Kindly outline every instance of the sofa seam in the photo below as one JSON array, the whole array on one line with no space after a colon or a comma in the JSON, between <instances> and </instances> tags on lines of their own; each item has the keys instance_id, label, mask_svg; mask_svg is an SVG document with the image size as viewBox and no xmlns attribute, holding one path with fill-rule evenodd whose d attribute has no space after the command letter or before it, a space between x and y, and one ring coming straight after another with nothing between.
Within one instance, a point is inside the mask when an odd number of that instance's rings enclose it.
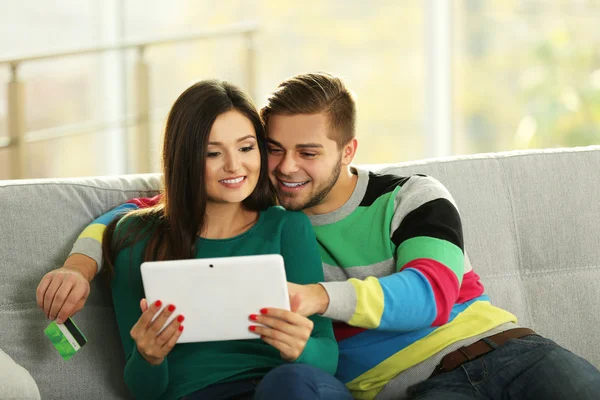
<instances>
[{"instance_id":1,"label":"sofa seam","mask_svg":"<svg viewBox=\"0 0 600 400\"><path fill-rule=\"evenodd\" d=\"M530 297L525 287L523 272L523 260L520 236L515 211L513 192L510 180L508 178L504 165L500 159L496 159L497 163L499 166L501 175L508 195L511 217L511 221L515 234L517 254L518 269L519 271L518 275L527 309L530 327L535 330L535 326L531 305Z\"/></svg>"},{"instance_id":2,"label":"sofa seam","mask_svg":"<svg viewBox=\"0 0 600 400\"><path fill-rule=\"evenodd\" d=\"M476 154L472 156L454 156L455 158L442 159L440 158L430 158L421 160L407 161L404 166L400 163L396 163L385 167L380 170L380 173L384 173L396 168L417 167L425 165L442 164L456 162L485 160L498 161L516 157L554 156L558 154L575 154L600 152L600 146L596 145L592 145L588 146L584 146L571 148L559 149L551 149L548 151L542 151L510 154L513 152L487 153Z\"/></svg>"},{"instance_id":3,"label":"sofa seam","mask_svg":"<svg viewBox=\"0 0 600 400\"><path fill-rule=\"evenodd\" d=\"M79 187L98 190L102 191L117 192L159 192L161 189L126 189L106 188L87 184L77 183L70 183L64 182L60 183L52 182L46 183L36 183L32 186L52 186L50 185L59 186ZM0 186L0 189L18 187L31 187L33 184L28 183L24 184L13 184L5 186Z\"/></svg>"}]
</instances>

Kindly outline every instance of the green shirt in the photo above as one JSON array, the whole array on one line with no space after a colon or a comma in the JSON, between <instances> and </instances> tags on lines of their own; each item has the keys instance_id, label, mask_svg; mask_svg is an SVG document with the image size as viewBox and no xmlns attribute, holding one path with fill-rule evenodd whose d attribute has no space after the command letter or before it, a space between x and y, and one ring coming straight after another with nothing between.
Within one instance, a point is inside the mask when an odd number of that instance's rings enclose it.
<instances>
[{"instance_id":1,"label":"green shirt","mask_svg":"<svg viewBox=\"0 0 600 400\"><path fill-rule=\"evenodd\" d=\"M153 366L146 362L138 351L130 334L131 329L141 316L140 301L144 296L140 270L143 252L147 244L147 239L140 241L118 253L115 262L115 274L112 284L114 307L122 341L127 360L125 368L125 381L135 397L141 399L176 399L213 384L260 378L272 369L285 363L276 349L260 340L244 340L177 344L161 365ZM196 244L196 258L203 258L271 254L280 254L284 257L287 280L294 283L305 284L321 282L324 278L318 247L309 219L302 213L286 211L280 207L271 207L261 213L255 225L246 232L232 238L219 240L198 238ZM337 370L338 348L333 333L331 320L313 315L314 329L301 356L296 362L308 364L318 367L332 374ZM123 235L128 223L117 225L115 237Z\"/></svg>"}]
</instances>

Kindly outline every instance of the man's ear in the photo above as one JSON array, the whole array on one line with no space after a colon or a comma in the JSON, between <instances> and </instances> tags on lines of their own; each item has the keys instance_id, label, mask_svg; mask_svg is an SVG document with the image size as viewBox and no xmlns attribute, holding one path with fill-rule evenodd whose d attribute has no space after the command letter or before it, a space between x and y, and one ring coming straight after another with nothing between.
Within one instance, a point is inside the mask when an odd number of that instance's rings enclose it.
<instances>
[{"instance_id":1,"label":"man's ear","mask_svg":"<svg viewBox=\"0 0 600 400\"><path fill-rule=\"evenodd\" d=\"M356 154L358 146L358 141L355 137L352 140L345 145L342 151L342 164L346 166L347 165L351 164Z\"/></svg>"}]
</instances>

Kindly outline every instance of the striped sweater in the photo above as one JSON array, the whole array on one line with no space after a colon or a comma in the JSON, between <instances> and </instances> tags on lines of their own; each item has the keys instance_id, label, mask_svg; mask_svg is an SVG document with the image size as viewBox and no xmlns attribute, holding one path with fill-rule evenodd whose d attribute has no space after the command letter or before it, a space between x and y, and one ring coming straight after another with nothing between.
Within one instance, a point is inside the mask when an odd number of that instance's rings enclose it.
<instances>
[{"instance_id":1,"label":"striped sweater","mask_svg":"<svg viewBox=\"0 0 600 400\"><path fill-rule=\"evenodd\" d=\"M310 216L320 247L326 281L323 285L329 294L330 304L325 316L343 322L334 328L340 349L340 358L336 376L343 381L358 399L371 399L378 395L388 382L436 355L438 360L449 345L490 332L499 327L509 328L517 320L512 314L491 305L477 274L473 270L465 254L460 216L453 198L443 185L431 177L420 175L405 177L377 174L355 169L358 179L354 192L348 201L336 211L321 215ZM426 379L436 365L430 362L428 368L421 368L421 375L413 383ZM405 394L395 391L393 398L400 398Z\"/></svg>"},{"instance_id":2,"label":"striped sweater","mask_svg":"<svg viewBox=\"0 0 600 400\"><path fill-rule=\"evenodd\" d=\"M338 321L334 326L340 357L336 376L347 385L357 399L388 398L403 398L408 385L427 379L442 356L458 346L468 344L482 337L513 327L517 320L514 315L491 305L477 274L473 270L465 253L460 216L453 198L442 184L430 177L419 175L404 177L371 173L355 168L358 179L353 194L343 206L331 213L309 216L319 243L325 278L323 285L329 294L330 303L325 316ZM86 228L75 244L72 253L82 253L92 257L101 265L100 242L105 225L119 212L155 204L159 197L148 199L135 199L103 215Z\"/></svg>"}]
</instances>

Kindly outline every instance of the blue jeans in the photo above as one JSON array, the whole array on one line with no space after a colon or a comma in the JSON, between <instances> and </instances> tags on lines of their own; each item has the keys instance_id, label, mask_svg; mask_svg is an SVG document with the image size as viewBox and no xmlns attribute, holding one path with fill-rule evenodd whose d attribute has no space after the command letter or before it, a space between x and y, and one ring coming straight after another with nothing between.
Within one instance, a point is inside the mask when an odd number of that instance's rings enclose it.
<instances>
[{"instance_id":1,"label":"blue jeans","mask_svg":"<svg viewBox=\"0 0 600 400\"><path fill-rule=\"evenodd\" d=\"M324 399L329 400L353 400L352 396L344 384L330 374L313 366L302 364L286 364L275 368L265 375L261 381L255 380L245 380L236 382L213 385L183 397L182 400L278 400L284 399L289 400Z\"/></svg>"},{"instance_id":2,"label":"blue jeans","mask_svg":"<svg viewBox=\"0 0 600 400\"><path fill-rule=\"evenodd\" d=\"M552 341L537 335L530 335L519 339L511 339L503 345L479 358L466 363L452 371L435 376L409 388L408 393L410 399L442 400L482 399L547 400L563 400L567 399L588 400L600 400L600 371L584 359L559 346Z\"/></svg>"}]
</instances>

